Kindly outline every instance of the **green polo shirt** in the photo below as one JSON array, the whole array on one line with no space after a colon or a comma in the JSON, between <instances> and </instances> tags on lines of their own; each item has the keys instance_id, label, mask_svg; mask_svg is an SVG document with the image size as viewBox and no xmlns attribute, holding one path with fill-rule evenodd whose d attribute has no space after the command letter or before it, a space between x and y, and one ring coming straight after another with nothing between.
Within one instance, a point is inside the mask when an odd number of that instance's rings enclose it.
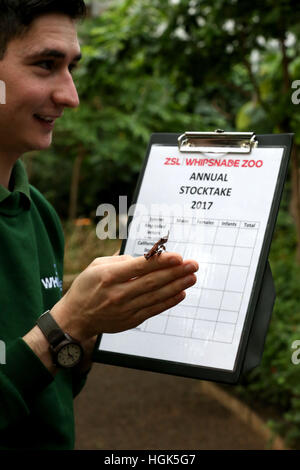
<instances>
[{"instance_id":1,"label":"green polo shirt","mask_svg":"<svg viewBox=\"0 0 300 470\"><path fill-rule=\"evenodd\" d=\"M21 161L17 161L12 173L8 190L0 185L0 339L1 343L0 366L0 449L73 449L74 443L73 396L81 389L82 381L75 377L74 372L61 370L54 378L40 360L21 338L35 326L37 318L45 311L51 308L61 298L62 290L64 239L60 221L55 211L36 188L29 185L25 169Z\"/></svg>"}]
</instances>

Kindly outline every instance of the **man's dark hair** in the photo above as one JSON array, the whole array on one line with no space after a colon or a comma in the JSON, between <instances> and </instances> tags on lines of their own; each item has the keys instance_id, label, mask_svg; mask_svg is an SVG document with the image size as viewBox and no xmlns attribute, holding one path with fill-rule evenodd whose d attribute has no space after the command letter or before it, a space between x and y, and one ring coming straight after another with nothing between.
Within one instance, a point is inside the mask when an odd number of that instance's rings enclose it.
<instances>
[{"instance_id":1,"label":"man's dark hair","mask_svg":"<svg viewBox=\"0 0 300 470\"><path fill-rule=\"evenodd\" d=\"M0 0L0 60L2 60L5 54L8 44L11 40L24 34L28 31L32 22L37 18L45 14L52 13L61 13L66 15L75 20L84 19L86 12L86 8L84 0Z\"/></svg>"}]
</instances>

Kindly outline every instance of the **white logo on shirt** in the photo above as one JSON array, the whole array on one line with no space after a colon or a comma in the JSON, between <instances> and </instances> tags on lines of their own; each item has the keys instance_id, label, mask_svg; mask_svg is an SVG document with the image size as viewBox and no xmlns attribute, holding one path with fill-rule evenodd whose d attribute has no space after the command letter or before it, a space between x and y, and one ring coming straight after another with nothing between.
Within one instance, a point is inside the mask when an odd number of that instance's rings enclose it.
<instances>
[{"instance_id":1,"label":"white logo on shirt","mask_svg":"<svg viewBox=\"0 0 300 470\"><path fill-rule=\"evenodd\" d=\"M59 278L56 266L54 263L54 267L56 276L46 277L42 279L41 280L42 283L45 289L49 289L58 288L61 290L62 290L62 282Z\"/></svg>"}]
</instances>

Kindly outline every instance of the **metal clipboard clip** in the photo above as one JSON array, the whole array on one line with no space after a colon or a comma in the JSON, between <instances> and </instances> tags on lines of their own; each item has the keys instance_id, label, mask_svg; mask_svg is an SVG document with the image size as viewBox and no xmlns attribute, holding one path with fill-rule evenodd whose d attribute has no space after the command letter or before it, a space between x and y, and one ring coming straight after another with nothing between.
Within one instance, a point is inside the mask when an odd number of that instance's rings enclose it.
<instances>
[{"instance_id":1,"label":"metal clipboard clip","mask_svg":"<svg viewBox=\"0 0 300 470\"><path fill-rule=\"evenodd\" d=\"M241 133L237 132L226 132L223 130L218 129L213 132L186 132L178 137L178 146L180 152L196 152L224 154L231 153L238 153L247 154L251 153L252 149L257 146L257 142L255 134L252 132L245 132Z\"/></svg>"}]
</instances>

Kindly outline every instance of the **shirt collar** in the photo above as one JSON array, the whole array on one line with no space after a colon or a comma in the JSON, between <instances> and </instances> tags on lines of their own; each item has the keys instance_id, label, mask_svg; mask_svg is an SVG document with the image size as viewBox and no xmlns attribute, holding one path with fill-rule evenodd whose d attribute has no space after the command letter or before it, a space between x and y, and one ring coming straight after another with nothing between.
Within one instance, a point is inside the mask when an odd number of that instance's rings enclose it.
<instances>
[{"instance_id":1,"label":"shirt collar","mask_svg":"<svg viewBox=\"0 0 300 470\"><path fill-rule=\"evenodd\" d=\"M26 207L29 208L31 203L30 192L30 188L25 168L23 162L18 159L13 168L9 184L9 189L5 188L4 186L0 185L0 204L14 193L20 193L20 201L23 201Z\"/></svg>"}]
</instances>

